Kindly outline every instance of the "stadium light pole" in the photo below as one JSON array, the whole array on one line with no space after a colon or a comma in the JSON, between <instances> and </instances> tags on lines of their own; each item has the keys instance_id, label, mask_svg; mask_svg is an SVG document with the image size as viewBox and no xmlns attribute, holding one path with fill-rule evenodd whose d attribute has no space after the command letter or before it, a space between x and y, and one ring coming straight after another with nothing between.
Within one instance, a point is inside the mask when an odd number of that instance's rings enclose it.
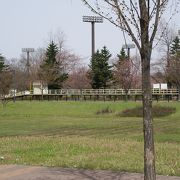
<instances>
[{"instance_id":1,"label":"stadium light pole","mask_svg":"<svg viewBox=\"0 0 180 180\"><path fill-rule=\"evenodd\" d=\"M27 54L27 64L26 62L27 69L27 73L29 77L30 71L30 52L34 52L35 51L34 48L22 48L22 52L28 53Z\"/></svg>"},{"instance_id":2,"label":"stadium light pole","mask_svg":"<svg viewBox=\"0 0 180 180\"><path fill-rule=\"evenodd\" d=\"M127 49L128 59L130 59L130 49L136 48L135 47L135 45L133 44L126 44L122 46L123 49Z\"/></svg>"},{"instance_id":3,"label":"stadium light pole","mask_svg":"<svg viewBox=\"0 0 180 180\"><path fill-rule=\"evenodd\" d=\"M95 23L103 23L103 18L99 16L83 16L83 22L90 22L91 23L92 33L92 58L95 53Z\"/></svg>"},{"instance_id":4,"label":"stadium light pole","mask_svg":"<svg viewBox=\"0 0 180 180\"><path fill-rule=\"evenodd\" d=\"M26 62L27 70L27 77L29 82L30 88L31 91L31 87L30 74L30 53L35 51L34 48L22 48L22 52L25 52L27 55L27 64Z\"/></svg>"}]
</instances>

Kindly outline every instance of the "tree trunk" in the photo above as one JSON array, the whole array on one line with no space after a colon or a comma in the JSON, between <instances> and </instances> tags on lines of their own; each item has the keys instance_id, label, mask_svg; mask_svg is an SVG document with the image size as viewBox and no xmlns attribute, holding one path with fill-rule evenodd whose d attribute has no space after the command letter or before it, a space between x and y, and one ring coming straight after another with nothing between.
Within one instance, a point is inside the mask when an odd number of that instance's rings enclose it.
<instances>
[{"instance_id":1,"label":"tree trunk","mask_svg":"<svg viewBox=\"0 0 180 180\"><path fill-rule=\"evenodd\" d=\"M155 166L155 158L154 145L153 130L153 126L152 107L152 93L151 89L150 72L150 65L151 51L148 46L144 46L144 48L142 52L141 52L142 72L142 81L143 101L143 122L144 142L144 180L154 180L156 179Z\"/></svg>"},{"instance_id":2,"label":"tree trunk","mask_svg":"<svg viewBox=\"0 0 180 180\"><path fill-rule=\"evenodd\" d=\"M44 99L43 88L41 90L41 99L43 102Z\"/></svg>"},{"instance_id":3,"label":"tree trunk","mask_svg":"<svg viewBox=\"0 0 180 180\"><path fill-rule=\"evenodd\" d=\"M178 101L180 101L180 86L178 84Z\"/></svg>"}]
</instances>

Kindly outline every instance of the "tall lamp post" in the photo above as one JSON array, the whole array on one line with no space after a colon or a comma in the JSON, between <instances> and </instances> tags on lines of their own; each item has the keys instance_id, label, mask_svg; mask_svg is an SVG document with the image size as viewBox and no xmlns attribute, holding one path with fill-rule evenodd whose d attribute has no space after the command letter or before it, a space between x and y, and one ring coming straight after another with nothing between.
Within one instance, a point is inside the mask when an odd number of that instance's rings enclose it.
<instances>
[{"instance_id":1,"label":"tall lamp post","mask_svg":"<svg viewBox=\"0 0 180 180\"><path fill-rule=\"evenodd\" d=\"M128 60L129 58L130 60L130 49L136 48L135 47L135 45L133 44L126 44L122 46L123 49L127 49Z\"/></svg>"},{"instance_id":2,"label":"tall lamp post","mask_svg":"<svg viewBox=\"0 0 180 180\"><path fill-rule=\"evenodd\" d=\"M25 52L27 55L27 61L26 65L27 67L27 76L29 84L30 89L31 91L31 87L30 76L30 53L35 51L34 48L22 48L22 52Z\"/></svg>"},{"instance_id":3,"label":"tall lamp post","mask_svg":"<svg viewBox=\"0 0 180 180\"><path fill-rule=\"evenodd\" d=\"M95 23L103 23L103 18L99 16L83 16L83 22L90 22L92 27L92 58L95 53Z\"/></svg>"}]
</instances>

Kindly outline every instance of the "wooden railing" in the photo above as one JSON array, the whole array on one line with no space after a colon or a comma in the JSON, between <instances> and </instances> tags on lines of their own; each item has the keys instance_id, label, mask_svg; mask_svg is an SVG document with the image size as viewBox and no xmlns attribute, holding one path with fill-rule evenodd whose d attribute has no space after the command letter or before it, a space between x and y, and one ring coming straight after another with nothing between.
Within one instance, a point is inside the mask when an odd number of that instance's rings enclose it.
<instances>
[{"instance_id":1,"label":"wooden railing","mask_svg":"<svg viewBox=\"0 0 180 180\"><path fill-rule=\"evenodd\" d=\"M44 93L44 95L59 95L76 96L96 96L94 95L103 96L113 95L112 96L118 95L116 96L125 95L142 95L142 90L140 89L131 89L127 90L123 89L56 89L52 90L48 90L48 94ZM155 95L178 95L179 93L177 89L152 89L152 94ZM23 92L18 92L14 95L17 97L19 96L34 95L43 95L41 94L34 94L33 91L29 92L30 91L21 91ZM15 96L11 94L10 94L5 97L9 98Z\"/></svg>"},{"instance_id":2,"label":"wooden railing","mask_svg":"<svg viewBox=\"0 0 180 180\"><path fill-rule=\"evenodd\" d=\"M59 89L55 90L49 90L48 93L50 95L127 95L140 95L142 94L142 90L140 89L131 89L127 90L123 89ZM157 89L152 89L152 94L155 95L178 95L178 90L176 89L161 89L163 90Z\"/></svg>"}]
</instances>

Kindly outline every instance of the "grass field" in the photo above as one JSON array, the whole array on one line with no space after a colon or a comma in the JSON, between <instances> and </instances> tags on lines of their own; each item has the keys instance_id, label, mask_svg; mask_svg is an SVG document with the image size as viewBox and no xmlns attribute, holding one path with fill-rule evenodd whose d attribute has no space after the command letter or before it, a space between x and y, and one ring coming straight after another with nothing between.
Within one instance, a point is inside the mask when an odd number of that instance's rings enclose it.
<instances>
[{"instance_id":1,"label":"grass field","mask_svg":"<svg viewBox=\"0 0 180 180\"><path fill-rule=\"evenodd\" d=\"M55 166L75 168L106 169L134 172L143 172L143 146L142 123L142 118L122 117L117 116L118 113L127 108L132 108L141 104L138 102L66 102L60 101L46 102L23 102L9 103L6 108L0 107L0 156L4 157L4 160L0 160L0 164L23 164L32 165ZM158 174L171 175L175 175L180 176L180 103L176 102L162 102L158 105L176 107L176 113L166 117L154 119L154 123L156 147L156 165ZM101 114L97 115L97 112L109 106L113 113L105 114Z\"/></svg>"}]
</instances>

